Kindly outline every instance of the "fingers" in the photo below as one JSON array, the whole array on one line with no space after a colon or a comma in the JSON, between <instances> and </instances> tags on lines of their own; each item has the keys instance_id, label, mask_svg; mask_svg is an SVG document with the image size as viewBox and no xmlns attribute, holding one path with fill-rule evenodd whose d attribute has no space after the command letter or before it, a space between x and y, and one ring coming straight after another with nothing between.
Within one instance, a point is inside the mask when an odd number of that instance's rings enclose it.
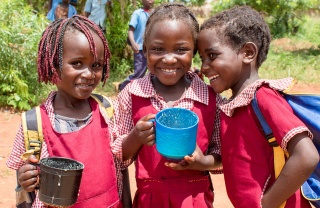
<instances>
[{"instance_id":1,"label":"fingers","mask_svg":"<svg viewBox=\"0 0 320 208\"><path fill-rule=\"evenodd\" d=\"M189 165L187 161L183 160L178 163L170 162L165 162L165 166L166 166L174 170L183 170L187 169L188 165Z\"/></svg>"},{"instance_id":2,"label":"fingers","mask_svg":"<svg viewBox=\"0 0 320 208\"><path fill-rule=\"evenodd\" d=\"M135 127L135 133L142 144L144 144L148 146L150 146L154 145L155 141L155 128L153 122L149 120L152 119L156 116L153 114L148 114L140 119L137 123Z\"/></svg>"},{"instance_id":3,"label":"fingers","mask_svg":"<svg viewBox=\"0 0 320 208\"><path fill-rule=\"evenodd\" d=\"M39 182L39 171L38 171L36 166L29 164L27 164L23 166L18 170L18 181L21 186L24 189L29 192L35 190Z\"/></svg>"},{"instance_id":4,"label":"fingers","mask_svg":"<svg viewBox=\"0 0 320 208\"><path fill-rule=\"evenodd\" d=\"M35 155L31 154L33 155L30 155L30 156L27 160L26 162L29 163L38 163L38 160Z\"/></svg>"},{"instance_id":5,"label":"fingers","mask_svg":"<svg viewBox=\"0 0 320 208\"><path fill-rule=\"evenodd\" d=\"M149 120L155 118L155 114L149 114L145 116L140 119L140 121L151 121Z\"/></svg>"}]
</instances>

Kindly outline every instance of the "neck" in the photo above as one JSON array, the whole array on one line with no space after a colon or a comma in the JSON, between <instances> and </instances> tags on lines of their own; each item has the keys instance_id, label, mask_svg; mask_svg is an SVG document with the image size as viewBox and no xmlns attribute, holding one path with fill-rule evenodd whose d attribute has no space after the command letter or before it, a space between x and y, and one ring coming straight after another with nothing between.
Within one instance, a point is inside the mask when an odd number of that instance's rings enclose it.
<instances>
[{"instance_id":1,"label":"neck","mask_svg":"<svg viewBox=\"0 0 320 208\"><path fill-rule=\"evenodd\" d=\"M233 87L232 88L232 97L235 97L241 93L246 87L250 85L261 78L259 77L258 73L252 73L250 74L246 77L244 77L244 79L239 81L238 84L237 84Z\"/></svg>"},{"instance_id":2,"label":"neck","mask_svg":"<svg viewBox=\"0 0 320 208\"><path fill-rule=\"evenodd\" d=\"M142 9L147 12L149 12L150 9L152 9L148 6L144 6Z\"/></svg>"},{"instance_id":3,"label":"neck","mask_svg":"<svg viewBox=\"0 0 320 208\"><path fill-rule=\"evenodd\" d=\"M68 7L69 5L69 3L63 2L61 2L61 5L65 7Z\"/></svg>"},{"instance_id":4,"label":"neck","mask_svg":"<svg viewBox=\"0 0 320 208\"><path fill-rule=\"evenodd\" d=\"M173 103L178 100L184 95L191 83L191 81L184 76L175 84L173 85L165 85L160 82L161 81L156 78L158 77L153 77L152 79L152 83L156 92L168 103Z\"/></svg>"}]
</instances>

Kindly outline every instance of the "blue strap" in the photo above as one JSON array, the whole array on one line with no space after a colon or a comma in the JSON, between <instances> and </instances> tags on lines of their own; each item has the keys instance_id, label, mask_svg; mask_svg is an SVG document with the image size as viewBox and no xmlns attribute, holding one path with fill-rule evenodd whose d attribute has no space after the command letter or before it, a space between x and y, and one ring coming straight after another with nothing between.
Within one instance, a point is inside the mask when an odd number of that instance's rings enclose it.
<instances>
[{"instance_id":1,"label":"blue strap","mask_svg":"<svg viewBox=\"0 0 320 208\"><path fill-rule=\"evenodd\" d=\"M258 102L256 97L256 93L255 91L254 97L251 103L254 111L259 121L263 131L265 137L269 144L274 147L279 146L277 142L274 138L274 136L272 131L270 127L266 121L258 105Z\"/></svg>"},{"instance_id":2,"label":"blue strap","mask_svg":"<svg viewBox=\"0 0 320 208\"><path fill-rule=\"evenodd\" d=\"M264 118L264 116L263 116L259 107L258 104L256 97L256 93L255 91L254 98L252 101L252 105L253 109L254 110L257 117L263 129L265 136L266 138L267 136L270 137L267 135L272 135L273 137L273 133L271 129Z\"/></svg>"}]
</instances>

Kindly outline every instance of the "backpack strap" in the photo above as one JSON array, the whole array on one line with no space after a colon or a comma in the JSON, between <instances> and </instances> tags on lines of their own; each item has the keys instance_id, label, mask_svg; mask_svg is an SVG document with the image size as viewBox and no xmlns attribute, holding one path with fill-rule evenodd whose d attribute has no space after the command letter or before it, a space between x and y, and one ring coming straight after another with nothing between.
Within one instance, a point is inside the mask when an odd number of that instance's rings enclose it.
<instances>
[{"instance_id":1,"label":"backpack strap","mask_svg":"<svg viewBox=\"0 0 320 208\"><path fill-rule=\"evenodd\" d=\"M98 102L100 106L103 106L109 119L112 119L113 118L114 110L112 102L109 98L103 95L93 93L93 94L90 96Z\"/></svg>"},{"instance_id":2,"label":"backpack strap","mask_svg":"<svg viewBox=\"0 0 320 208\"><path fill-rule=\"evenodd\" d=\"M24 141L26 152L21 155L22 160L27 160L30 155L34 154L39 161L40 157L43 140L43 133L41 115L40 110L40 106L38 106L26 112L23 112L21 116L22 118L22 126L24 138ZM31 206L35 199L36 195L34 191L30 192L24 191L20 185L18 181L18 169L16 172L17 182L17 186L15 190L16 192L16 207L24 207Z\"/></svg>"},{"instance_id":3,"label":"backpack strap","mask_svg":"<svg viewBox=\"0 0 320 208\"><path fill-rule=\"evenodd\" d=\"M38 106L26 112L22 113L22 126L23 130L25 147L26 151L21 157L22 159L26 160L32 154L34 154L37 158L39 161L43 139L43 133L41 115L40 110L40 106Z\"/></svg>"},{"instance_id":4,"label":"backpack strap","mask_svg":"<svg viewBox=\"0 0 320 208\"><path fill-rule=\"evenodd\" d=\"M256 97L256 93L255 91L254 98L251 103L254 111L258 119L263 131L265 138L273 149L274 155L274 160L275 178L277 179L284 166L286 158L286 155L282 148L280 147L275 138L271 129L265 119L259 107L258 102ZM281 208L285 207L286 201L279 207Z\"/></svg>"}]
</instances>

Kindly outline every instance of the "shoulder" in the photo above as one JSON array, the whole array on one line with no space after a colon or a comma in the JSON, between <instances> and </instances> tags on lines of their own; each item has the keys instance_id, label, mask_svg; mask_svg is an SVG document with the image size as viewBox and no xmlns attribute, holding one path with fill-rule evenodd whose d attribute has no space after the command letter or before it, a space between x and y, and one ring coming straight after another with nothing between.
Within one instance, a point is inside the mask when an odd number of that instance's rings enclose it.
<instances>
[{"instance_id":1,"label":"shoulder","mask_svg":"<svg viewBox=\"0 0 320 208\"><path fill-rule=\"evenodd\" d=\"M77 10L76 9L73 5L69 4L69 9L71 9L73 13L73 14L77 14Z\"/></svg>"},{"instance_id":2,"label":"shoulder","mask_svg":"<svg viewBox=\"0 0 320 208\"><path fill-rule=\"evenodd\" d=\"M132 14L132 16L137 16L141 15L142 12L143 14L143 9L139 9L135 10Z\"/></svg>"},{"instance_id":3,"label":"shoulder","mask_svg":"<svg viewBox=\"0 0 320 208\"><path fill-rule=\"evenodd\" d=\"M270 103L273 105L280 102L281 103L282 103L286 102L282 95L278 90L270 88L270 87L266 85L262 85L257 91L256 94L256 98L259 102L258 101L259 105Z\"/></svg>"}]
</instances>

